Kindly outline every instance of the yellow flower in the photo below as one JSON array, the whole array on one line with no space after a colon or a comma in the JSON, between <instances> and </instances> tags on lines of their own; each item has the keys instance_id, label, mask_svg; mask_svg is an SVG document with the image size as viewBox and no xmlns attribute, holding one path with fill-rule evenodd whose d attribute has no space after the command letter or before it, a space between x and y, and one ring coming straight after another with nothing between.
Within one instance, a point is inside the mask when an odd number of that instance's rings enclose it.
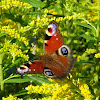
<instances>
[{"instance_id":1,"label":"yellow flower","mask_svg":"<svg viewBox=\"0 0 100 100\"><path fill-rule=\"evenodd\" d=\"M51 9L47 12L51 13L55 10L53 9Z\"/></svg>"},{"instance_id":2,"label":"yellow flower","mask_svg":"<svg viewBox=\"0 0 100 100\"><path fill-rule=\"evenodd\" d=\"M92 95L90 91L89 92L89 88L88 85L81 82L79 84L79 88L81 92L81 94L84 98L84 100L91 100L93 96Z\"/></svg>"},{"instance_id":3,"label":"yellow flower","mask_svg":"<svg viewBox=\"0 0 100 100\"><path fill-rule=\"evenodd\" d=\"M24 52L21 51L21 47L20 47L15 43L10 43L10 41L5 40L5 41L2 48L0 49L0 53L4 52L8 52L9 50L9 54L11 54L13 58L12 62L14 62L15 58L17 57L21 57L25 59L27 62L29 58L29 56L22 53ZM1 44L0 46L2 46Z\"/></svg>"},{"instance_id":4,"label":"yellow flower","mask_svg":"<svg viewBox=\"0 0 100 100\"><path fill-rule=\"evenodd\" d=\"M100 46L100 42L99 41L98 46Z\"/></svg>"},{"instance_id":5,"label":"yellow flower","mask_svg":"<svg viewBox=\"0 0 100 100\"><path fill-rule=\"evenodd\" d=\"M27 47L29 45L29 41L24 37L21 37L17 30L13 29L11 29L7 26L3 26L1 29L1 31L4 31L8 33L11 37L19 40L20 41L24 42L24 43Z\"/></svg>"},{"instance_id":6,"label":"yellow flower","mask_svg":"<svg viewBox=\"0 0 100 100\"><path fill-rule=\"evenodd\" d=\"M32 8L32 5L28 4L29 3L22 2L18 0L3 0L1 1L2 9L3 9L7 10L11 8L12 7L19 7L17 8L23 7L24 9L28 9Z\"/></svg>"},{"instance_id":7,"label":"yellow flower","mask_svg":"<svg viewBox=\"0 0 100 100\"><path fill-rule=\"evenodd\" d=\"M96 53L94 57L96 58L100 58L100 53L97 53L97 55Z\"/></svg>"},{"instance_id":8,"label":"yellow flower","mask_svg":"<svg viewBox=\"0 0 100 100\"><path fill-rule=\"evenodd\" d=\"M34 26L35 25L35 21L34 20L29 23L30 26Z\"/></svg>"},{"instance_id":9,"label":"yellow flower","mask_svg":"<svg viewBox=\"0 0 100 100\"><path fill-rule=\"evenodd\" d=\"M90 67L92 67L92 64L87 64L89 65L85 65L85 66L81 68L84 70L85 70Z\"/></svg>"},{"instance_id":10,"label":"yellow flower","mask_svg":"<svg viewBox=\"0 0 100 100\"><path fill-rule=\"evenodd\" d=\"M59 13L55 12L50 13L53 15L57 15Z\"/></svg>"},{"instance_id":11,"label":"yellow flower","mask_svg":"<svg viewBox=\"0 0 100 100\"><path fill-rule=\"evenodd\" d=\"M86 51L85 52L89 54L92 54L96 52L96 49L86 49Z\"/></svg>"},{"instance_id":12,"label":"yellow flower","mask_svg":"<svg viewBox=\"0 0 100 100\"><path fill-rule=\"evenodd\" d=\"M46 8L44 12L46 15L48 12L48 10Z\"/></svg>"},{"instance_id":13,"label":"yellow flower","mask_svg":"<svg viewBox=\"0 0 100 100\"><path fill-rule=\"evenodd\" d=\"M81 57L82 56L77 56L77 62L79 62Z\"/></svg>"},{"instance_id":14,"label":"yellow flower","mask_svg":"<svg viewBox=\"0 0 100 100\"><path fill-rule=\"evenodd\" d=\"M16 97L11 96L13 95L8 95L10 96L6 98L4 97L3 96L2 100L24 100Z\"/></svg>"},{"instance_id":15,"label":"yellow flower","mask_svg":"<svg viewBox=\"0 0 100 100\"><path fill-rule=\"evenodd\" d=\"M94 17L89 20L93 22L96 21L98 18L98 16L94 16Z\"/></svg>"},{"instance_id":16,"label":"yellow flower","mask_svg":"<svg viewBox=\"0 0 100 100\"><path fill-rule=\"evenodd\" d=\"M37 93L41 93L49 95L47 96L49 97L45 97L43 98L38 100L50 100L48 99L53 100L61 100L62 98L66 98L67 96L67 99L73 97L74 95L74 93L72 92L75 92L70 89L71 87L71 82L67 82L66 79L62 81L60 79L59 83L56 83L54 80L54 84L43 83L41 86L36 86L28 85L30 86L26 87L26 90L28 90L28 94ZM57 80L58 82L58 79Z\"/></svg>"},{"instance_id":17,"label":"yellow flower","mask_svg":"<svg viewBox=\"0 0 100 100\"><path fill-rule=\"evenodd\" d=\"M81 21L81 23L86 23L86 21Z\"/></svg>"}]
</instances>

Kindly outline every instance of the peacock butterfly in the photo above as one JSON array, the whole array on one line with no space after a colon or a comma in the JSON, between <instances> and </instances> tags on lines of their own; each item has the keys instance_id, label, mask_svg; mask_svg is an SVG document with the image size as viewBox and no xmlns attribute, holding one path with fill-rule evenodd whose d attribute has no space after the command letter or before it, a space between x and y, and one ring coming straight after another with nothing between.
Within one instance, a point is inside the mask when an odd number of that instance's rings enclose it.
<instances>
[{"instance_id":1,"label":"peacock butterfly","mask_svg":"<svg viewBox=\"0 0 100 100\"><path fill-rule=\"evenodd\" d=\"M61 79L66 77L72 68L74 61L74 57L72 56L72 52L70 48L70 47L65 44L63 44L63 38L58 28L59 24L53 20L53 21L50 22L46 31L46 34L44 42L44 47L45 51L44 55L40 56L39 55L39 60L36 60L32 61L20 66L17 70L18 73L22 75L26 73L34 73L32 74L39 73L43 73L46 77L51 78L57 78Z\"/></svg>"}]
</instances>

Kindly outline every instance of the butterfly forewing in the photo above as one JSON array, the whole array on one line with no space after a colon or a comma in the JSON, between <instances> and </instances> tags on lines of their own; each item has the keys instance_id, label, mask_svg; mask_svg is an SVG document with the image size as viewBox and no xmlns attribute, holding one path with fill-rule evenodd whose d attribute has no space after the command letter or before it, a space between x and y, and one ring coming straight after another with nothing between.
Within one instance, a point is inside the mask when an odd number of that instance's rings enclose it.
<instances>
[{"instance_id":1,"label":"butterfly forewing","mask_svg":"<svg viewBox=\"0 0 100 100\"><path fill-rule=\"evenodd\" d=\"M54 21L51 21L49 25L48 26L46 33L45 42L44 40L45 44L45 52L48 53L52 54L53 53L60 47L61 47L63 43L63 39L58 28L58 24Z\"/></svg>"}]
</instances>

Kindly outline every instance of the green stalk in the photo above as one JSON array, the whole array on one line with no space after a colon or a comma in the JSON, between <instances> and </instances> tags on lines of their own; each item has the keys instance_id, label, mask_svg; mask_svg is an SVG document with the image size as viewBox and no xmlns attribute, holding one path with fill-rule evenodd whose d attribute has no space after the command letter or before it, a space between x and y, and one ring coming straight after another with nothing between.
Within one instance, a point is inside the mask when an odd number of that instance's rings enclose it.
<instances>
[{"instance_id":1,"label":"green stalk","mask_svg":"<svg viewBox=\"0 0 100 100\"><path fill-rule=\"evenodd\" d=\"M3 72L2 63L4 54L0 54L0 77L1 87L1 91L4 91L4 87L3 76Z\"/></svg>"},{"instance_id":2,"label":"green stalk","mask_svg":"<svg viewBox=\"0 0 100 100\"><path fill-rule=\"evenodd\" d=\"M4 53L0 54L0 79L1 87L1 91L4 91L4 86L3 77L3 73L2 62L4 54L2 54ZM1 8L0 11L1 9L1 13L0 22L2 19L2 6ZM1 25L1 27L2 27L2 26Z\"/></svg>"},{"instance_id":3,"label":"green stalk","mask_svg":"<svg viewBox=\"0 0 100 100\"><path fill-rule=\"evenodd\" d=\"M100 19L100 9L99 11L100 7L100 0L98 0L98 6L97 10L98 16L97 29L97 37L99 37L100 24L99 25Z\"/></svg>"},{"instance_id":4,"label":"green stalk","mask_svg":"<svg viewBox=\"0 0 100 100\"><path fill-rule=\"evenodd\" d=\"M99 38L100 33L99 35L100 25L100 9L99 11L100 7L100 0L97 1L98 5L97 12L98 15L97 28L96 34L97 38L97 44L98 44ZM99 68L100 70L99 65L99 59L96 59L96 72L95 81L98 85L99 79ZM95 88L94 90L95 94L98 90L98 88ZM100 98L100 96L98 96L97 95L96 100L99 100ZM98 49L98 45L97 46L97 51Z\"/></svg>"}]
</instances>

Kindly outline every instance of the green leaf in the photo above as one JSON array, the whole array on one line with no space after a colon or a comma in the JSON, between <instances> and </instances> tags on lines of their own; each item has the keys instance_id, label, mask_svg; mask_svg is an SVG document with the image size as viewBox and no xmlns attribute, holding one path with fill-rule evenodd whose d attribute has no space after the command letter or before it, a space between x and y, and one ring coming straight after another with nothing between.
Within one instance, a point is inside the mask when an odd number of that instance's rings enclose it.
<instances>
[{"instance_id":1,"label":"green leaf","mask_svg":"<svg viewBox=\"0 0 100 100\"><path fill-rule=\"evenodd\" d=\"M87 63L88 65L88 63L92 64L96 64L92 61L88 61L82 60L78 62L75 62L75 64L83 63Z\"/></svg>"},{"instance_id":2,"label":"green leaf","mask_svg":"<svg viewBox=\"0 0 100 100\"><path fill-rule=\"evenodd\" d=\"M86 23L82 23L78 21L73 21L76 23L81 26L88 28L94 31L96 30L93 28L93 27Z\"/></svg>"},{"instance_id":3,"label":"green leaf","mask_svg":"<svg viewBox=\"0 0 100 100\"><path fill-rule=\"evenodd\" d=\"M22 59L20 58L17 59L17 60L8 67L4 69L4 72L8 70L8 69L12 67L18 63L20 63L18 62Z\"/></svg>"},{"instance_id":4,"label":"green leaf","mask_svg":"<svg viewBox=\"0 0 100 100\"><path fill-rule=\"evenodd\" d=\"M16 16L13 16L17 14L15 13L16 14L12 13L5 12L4 14L5 14L7 18L13 20L15 22L19 22L22 26L26 26L28 24L27 21L25 21L23 20L21 15L14 17Z\"/></svg>"},{"instance_id":5,"label":"green leaf","mask_svg":"<svg viewBox=\"0 0 100 100\"><path fill-rule=\"evenodd\" d=\"M9 33L3 32L1 32L0 35L0 37L7 35Z\"/></svg>"},{"instance_id":6,"label":"green leaf","mask_svg":"<svg viewBox=\"0 0 100 100\"><path fill-rule=\"evenodd\" d=\"M45 3L40 0L21 0L23 1L27 3L28 3L34 7L44 7L45 5Z\"/></svg>"},{"instance_id":7,"label":"green leaf","mask_svg":"<svg viewBox=\"0 0 100 100\"><path fill-rule=\"evenodd\" d=\"M33 79L27 78L15 78L13 79L5 80L5 83L22 83L31 81Z\"/></svg>"},{"instance_id":8,"label":"green leaf","mask_svg":"<svg viewBox=\"0 0 100 100\"><path fill-rule=\"evenodd\" d=\"M81 34L83 35L79 35L87 40L94 40L94 37L89 36L85 34Z\"/></svg>"},{"instance_id":9,"label":"green leaf","mask_svg":"<svg viewBox=\"0 0 100 100\"><path fill-rule=\"evenodd\" d=\"M3 66L2 66L4 54L2 52L0 55L0 81L1 89L2 91L4 87L3 82Z\"/></svg>"},{"instance_id":10,"label":"green leaf","mask_svg":"<svg viewBox=\"0 0 100 100\"><path fill-rule=\"evenodd\" d=\"M21 91L13 95L14 97L23 95L27 94L27 90L21 90Z\"/></svg>"},{"instance_id":11,"label":"green leaf","mask_svg":"<svg viewBox=\"0 0 100 100\"><path fill-rule=\"evenodd\" d=\"M32 81L37 84L48 83L52 83L46 78L37 76L35 75L33 76L29 75L31 76L24 76L21 78L16 78L10 79L3 81L6 83L22 83Z\"/></svg>"},{"instance_id":12,"label":"green leaf","mask_svg":"<svg viewBox=\"0 0 100 100\"><path fill-rule=\"evenodd\" d=\"M37 84L48 83L53 83L49 81L48 78L47 78L43 76L39 76L33 75L35 76L29 76L32 80L33 82Z\"/></svg>"}]
</instances>

